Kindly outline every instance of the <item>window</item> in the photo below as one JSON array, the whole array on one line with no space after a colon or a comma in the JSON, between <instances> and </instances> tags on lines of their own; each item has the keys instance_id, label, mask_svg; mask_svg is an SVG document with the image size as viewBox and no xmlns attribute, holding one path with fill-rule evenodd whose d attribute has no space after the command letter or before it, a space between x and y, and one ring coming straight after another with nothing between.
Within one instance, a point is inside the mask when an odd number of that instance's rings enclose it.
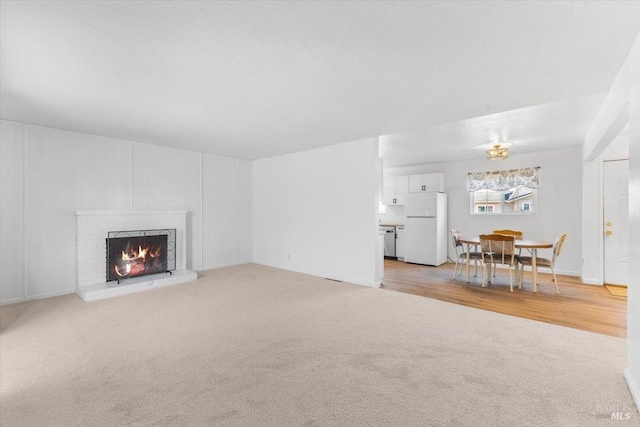
<instances>
[{"instance_id":1,"label":"window","mask_svg":"<svg viewBox=\"0 0 640 427\"><path fill-rule=\"evenodd\" d=\"M469 174L470 210L471 214L528 214L535 213L538 184L537 168L522 169Z\"/></svg>"},{"instance_id":2,"label":"window","mask_svg":"<svg viewBox=\"0 0 640 427\"><path fill-rule=\"evenodd\" d=\"M481 213L492 213L493 211L494 206L490 206L476 206L476 212Z\"/></svg>"},{"instance_id":3,"label":"window","mask_svg":"<svg viewBox=\"0 0 640 427\"><path fill-rule=\"evenodd\" d=\"M492 213L500 211L501 203L500 198L502 197L500 192L486 189L482 189L472 193L472 211L476 213Z\"/></svg>"},{"instance_id":4,"label":"window","mask_svg":"<svg viewBox=\"0 0 640 427\"><path fill-rule=\"evenodd\" d=\"M471 209L472 213L488 214L503 213L534 213L534 201L537 190L533 190L525 187L516 187L503 191L499 191L484 189L478 190L471 193Z\"/></svg>"}]
</instances>

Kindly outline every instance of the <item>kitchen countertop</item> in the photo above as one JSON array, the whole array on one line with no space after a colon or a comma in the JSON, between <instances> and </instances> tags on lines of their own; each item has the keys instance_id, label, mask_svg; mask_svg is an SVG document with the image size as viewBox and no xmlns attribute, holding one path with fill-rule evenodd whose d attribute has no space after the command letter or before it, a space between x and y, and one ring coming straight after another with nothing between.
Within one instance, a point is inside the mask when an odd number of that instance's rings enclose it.
<instances>
[{"instance_id":1,"label":"kitchen countertop","mask_svg":"<svg viewBox=\"0 0 640 427\"><path fill-rule=\"evenodd\" d=\"M378 225L383 226L398 226L403 227L404 225L405 224L397 223L381 223Z\"/></svg>"}]
</instances>

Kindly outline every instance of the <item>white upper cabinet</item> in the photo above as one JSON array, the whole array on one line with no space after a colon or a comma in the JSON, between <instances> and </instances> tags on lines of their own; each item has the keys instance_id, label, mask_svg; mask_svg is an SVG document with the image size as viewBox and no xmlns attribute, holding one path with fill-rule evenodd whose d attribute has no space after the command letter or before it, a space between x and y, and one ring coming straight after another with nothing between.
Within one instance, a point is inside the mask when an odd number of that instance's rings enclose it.
<instances>
[{"instance_id":1,"label":"white upper cabinet","mask_svg":"<svg viewBox=\"0 0 640 427\"><path fill-rule=\"evenodd\" d=\"M405 197L409 190L409 178L406 174L402 176L396 176L396 198L397 200L395 204L401 205L405 205Z\"/></svg>"},{"instance_id":2,"label":"white upper cabinet","mask_svg":"<svg viewBox=\"0 0 640 427\"><path fill-rule=\"evenodd\" d=\"M409 176L405 175L400 176L388 176L384 177L383 186L383 203L386 205L404 205L405 201L405 197L409 190Z\"/></svg>"},{"instance_id":3,"label":"white upper cabinet","mask_svg":"<svg viewBox=\"0 0 640 427\"><path fill-rule=\"evenodd\" d=\"M444 192L444 173L428 173L430 174L409 175L409 193L430 192Z\"/></svg>"}]
</instances>

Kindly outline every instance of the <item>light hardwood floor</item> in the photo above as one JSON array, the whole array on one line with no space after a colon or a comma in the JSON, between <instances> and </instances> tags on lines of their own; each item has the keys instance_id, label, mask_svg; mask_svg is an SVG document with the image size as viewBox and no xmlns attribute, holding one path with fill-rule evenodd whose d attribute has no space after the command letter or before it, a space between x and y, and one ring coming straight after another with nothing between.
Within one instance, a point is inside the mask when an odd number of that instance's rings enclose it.
<instances>
[{"instance_id":1,"label":"light hardwood floor","mask_svg":"<svg viewBox=\"0 0 640 427\"><path fill-rule=\"evenodd\" d=\"M514 293L509 292L509 280L507 270L498 269L497 275L485 288L481 287L479 268L478 277L473 276L474 271L472 266L470 282L466 283L466 272L464 268L461 276L453 280L453 263L448 263L439 267L430 267L389 260L385 260L385 275L382 288L426 297L515 316L521 317L617 337L626 337L626 297L613 296L602 286L584 285L578 277L558 275L560 295L556 294L551 274L539 274L538 293L532 293L531 272L527 270L522 291L514 287Z\"/></svg>"}]
</instances>

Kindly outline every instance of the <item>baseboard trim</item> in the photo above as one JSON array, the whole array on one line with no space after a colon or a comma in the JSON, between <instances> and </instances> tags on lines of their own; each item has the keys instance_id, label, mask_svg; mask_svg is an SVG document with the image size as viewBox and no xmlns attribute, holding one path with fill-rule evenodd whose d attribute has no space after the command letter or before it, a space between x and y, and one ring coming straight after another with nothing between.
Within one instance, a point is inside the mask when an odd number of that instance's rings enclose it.
<instances>
[{"instance_id":1,"label":"baseboard trim","mask_svg":"<svg viewBox=\"0 0 640 427\"><path fill-rule=\"evenodd\" d=\"M582 276L580 272L565 270L557 270L555 271L557 275L562 275L569 276L578 277ZM538 273L541 273L552 274L552 273L551 269L544 267L538 267ZM499 270L507 270L509 269L501 265L500 265L496 268ZM531 274L531 268L529 267L525 269L525 273L527 274Z\"/></svg>"},{"instance_id":2,"label":"baseboard trim","mask_svg":"<svg viewBox=\"0 0 640 427\"><path fill-rule=\"evenodd\" d=\"M581 280L584 284L593 285L597 285L602 286L603 284L600 280L587 278L581 276Z\"/></svg>"},{"instance_id":3,"label":"baseboard trim","mask_svg":"<svg viewBox=\"0 0 640 427\"><path fill-rule=\"evenodd\" d=\"M229 267L252 263L253 262L249 260L245 260L245 261L236 262L223 264L212 266L208 266L197 269L191 269L192 271L199 272L203 272L209 270L213 270L215 269Z\"/></svg>"},{"instance_id":4,"label":"baseboard trim","mask_svg":"<svg viewBox=\"0 0 640 427\"><path fill-rule=\"evenodd\" d=\"M7 300L0 301L0 306L7 305L36 300L66 295L73 294L76 292L75 289L70 291L60 291L42 294L26 297L15 298Z\"/></svg>"},{"instance_id":5,"label":"baseboard trim","mask_svg":"<svg viewBox=\"0 0 640 427\"><path fill-rule=\"evenodd\" d=\"M380 288L383 282L376 282L369 284L360 283L349 281L345 281L346 283L350 283L355 284L361 286L373 288Z\"/></svg>"},{"instance_id":6,"label":"baseboard trim","mask_svg":"<svg viewBox=\"0 0 640 427\"><path fill-rule=\"evenodd\" d=\"M556 270L556 274L577 277L581 277L581 272L577 271L561 270ZM550 274L552 273L550 269L546 268L541 268L538 270L544 273L548 273Z\"/></svg>"},{"instance_id":7,"label":"baseboard trim","mask_svg":"<svg viewBox=\"0 0 640 427\"><path fill-rule=\"evenodd\" d=\"M374 281L365 283L352 280L348 278L330 277L313 273L283 267L254 261L250 263L252 263L253 264L274 268L281 270L294 272L311 276L319 278L324 279L334 280L350 284L354 284L360 286L372 288L379 288L385 281L379 282Z\"/></svg>"},{"instance_id":8,"label":"baseboard trim","mask_svg":"<svg viewBox=\"0 0 640 427\"><path fill-rule=\"evenodd\" d=\"M638 384L632 376L632 375L628 367L624 371L624 377L636 406L636 408L640 413L640 384Z\"/></svg>"}]
</instances>

